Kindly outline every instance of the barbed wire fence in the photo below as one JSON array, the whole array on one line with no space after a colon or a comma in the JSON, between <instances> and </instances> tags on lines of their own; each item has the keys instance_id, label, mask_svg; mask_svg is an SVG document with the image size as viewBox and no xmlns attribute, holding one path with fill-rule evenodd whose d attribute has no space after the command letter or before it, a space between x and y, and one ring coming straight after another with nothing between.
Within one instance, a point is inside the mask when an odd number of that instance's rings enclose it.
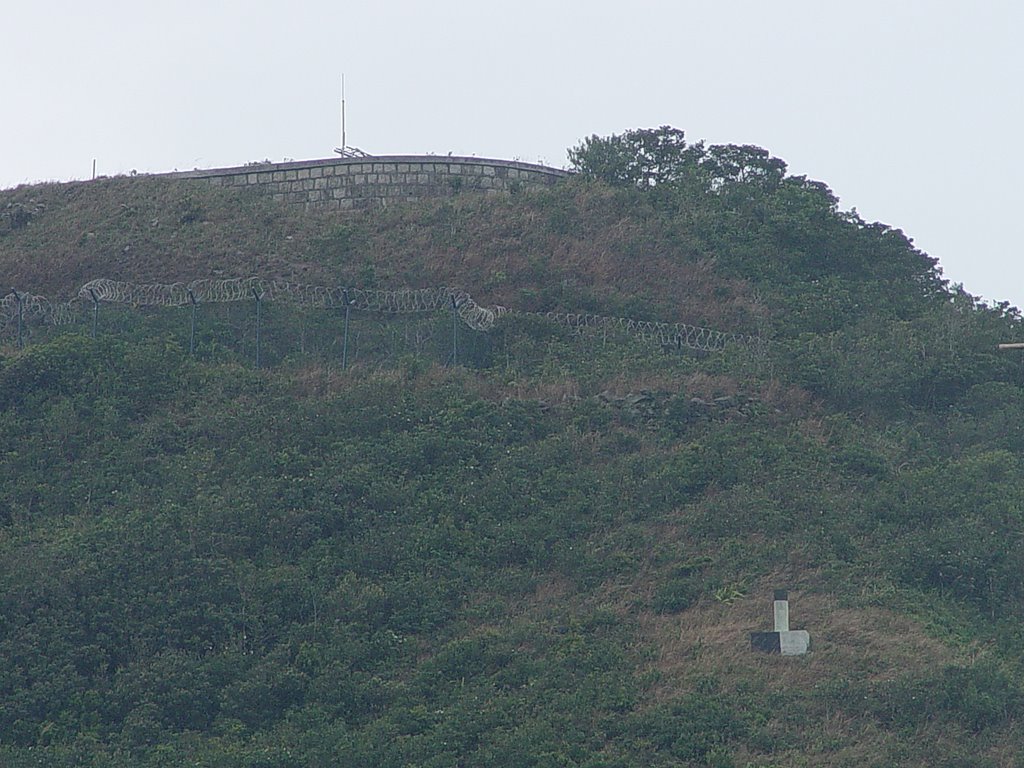
<instances>
[{"instance_id":1,"label":"barbed wire fence","mask_svg":"<svg viewBox=\"0 0 1024 768\"><path fill-rule=\"evenodd\" d=\"M167 283L138 283L101 278L89 281L67 302L53 302L45 297L14 289L0 298L0 333L20 347L25 345L30 329L36 326L64 326L89 322L91 336L97 336L103 304L138 310L174 307L190 309L189 352L197 352L197 312L200 307L252 303L255 311L241 323L228 324L232 332L242 335L252 350L258 368L261 364L263 305L267 302L308 310L336 310L335 319L344 311L342 336L331 343L340 344L343 368L368 335L351 332L352 311L380 318L407 315L433 316L433 320L408 324L402 331L389 330L393 342L402 335L404 348L420 353L430 344L437 346L438 329L436 320L442 312L451 313L449 364L458 364L460 332L488 335L501 317L538 317L568 328L575 337L588 338L588 331L599 330L604 341L610 332L639 343L710 353L722 351L730 346L759 347L764 343L760 337L726 332L693 325L579 313L515 311L502 306L485 307L477 303L467 291L458 288L386 289L327 287L287 281L252 277ZM306 352L306 321L299 324L298 350ZM385 331L386 322L378 330L378 336Z\"/></svg>"}]
</instances>

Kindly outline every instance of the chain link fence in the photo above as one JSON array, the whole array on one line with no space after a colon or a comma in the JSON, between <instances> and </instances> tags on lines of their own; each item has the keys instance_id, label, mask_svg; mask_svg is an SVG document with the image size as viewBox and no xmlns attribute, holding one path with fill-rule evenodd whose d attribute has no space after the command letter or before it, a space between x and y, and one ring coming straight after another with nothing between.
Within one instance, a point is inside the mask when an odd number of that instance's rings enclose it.
<instances>
[{"instance_id":1,"label":"chain link fence","mask_svg":"<svg viewBox=\"0 0 1024 768\"><path fill-rule=\"evenodd\" d=\"M138 334L147 332L182 337L190 353L210 359L248 358L258 366L279 364L296 356L315 356L347 364L372 360L384 363L393 358L410 355L452 364L479 361L491 344L488 339L503 318L540 318L585 343L606 343L610 337L631 343L712 353L734 346L760 346L761 338L679 323L667 323L583 313L519 312L501 306L483 307L465 290L447 287L392 290L319 286L255 277L168 283L138 283L102 278L88 281L69 302L54 302L42 296L13 289L0 299L0 340L18 348L61 332Z\"/></svg>"}]
</instances>

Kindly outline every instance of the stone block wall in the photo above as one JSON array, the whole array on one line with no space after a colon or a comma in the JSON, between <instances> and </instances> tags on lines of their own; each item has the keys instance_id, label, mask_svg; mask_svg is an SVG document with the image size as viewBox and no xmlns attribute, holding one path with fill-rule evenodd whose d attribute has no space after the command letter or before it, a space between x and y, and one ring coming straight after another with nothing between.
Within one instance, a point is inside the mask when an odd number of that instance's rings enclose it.
<instances>
[{"instance_id":1,"label":"stone block wall","mask_svg":"<svg viewBox=\"0 0 1024 768\"><path fill-rule=\"evenodd\" d=\"M181 178L204 179L221 186L253 189L270 195L280 202L306 206L353 210L387 206L393 203L465 193L496 194L552 185L570 174L565 171L540 165L501 160L429 155L425 156L380 156L357 158L339 158L267 164L258 164L229 168L180 172L171 175Z\"/></svg>"}]
</instances>

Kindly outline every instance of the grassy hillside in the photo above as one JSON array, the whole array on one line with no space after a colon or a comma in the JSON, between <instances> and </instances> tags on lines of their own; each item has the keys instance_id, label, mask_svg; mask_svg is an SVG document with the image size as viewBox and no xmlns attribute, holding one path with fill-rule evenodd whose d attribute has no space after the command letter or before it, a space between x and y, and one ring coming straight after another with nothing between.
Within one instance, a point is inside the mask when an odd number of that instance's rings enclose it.
<instances>
[{"instance_id":1,"label":"grassy hillside","mask_svg":"<svg viewBox=\"0 0 1024 768\"><path fill-rule=\"evenodd\" d=\"M397 288L451 285L466 289L480 302L530 310L630 310L631 315L709 325L737 325L739 330L755 330L759 311L742 280L716 275L710 255L663 227L642 199L631 202L642 210L623 209L622 192L579 180L562 190L499 199L468 197L391 208L366 216L282 206L254 193L250 196L197 182L153 177L123 177L87 183L22 187L0 193L0 209L8 212L6 223L0 218L0 269L17 289L62 299L74 294L83 283L97 277L146 282L257 275L323 285Z\"/></svg>"},{"instance_id":2,"label":"grassy hillside","mask_svg":"<svg viewBox=\"0 0 1024 768\"><path fill-rule=\"evenodd\" d=\"M146 177L9 190L0 199L0 268L19 289L65 297L91 276L160 281L252 273L332 285L461 286L481 301L530 310L586 311L759 333L772 343L698 356L625 337L571 334L555 321L512 315L476 339L457 368L409 354L366 356L345 371L312 355L283 355L258 372L239 355L188 355L177 318L128 311L96 339L52 329L20 351L7 344L0 366L0 759L10 766L445 766L1012 766L1022 762L1024 490L1020 488L1024 369L994 347L1021 330L1014 308L985 306L944 282L934 263L899 232L841 212L824 186L789 176L766 152L666 142L657 166L625 136L581 144L581 176L553 190L500 200L456 199L355 216L299 211L201 186ZM772 589L790 589L793 627L810 630L814 652L798 659L752 653L748 632L770 628ZM277 334L299 334L300 315L282 309L273 317Z\"/></svg>"}]
</instances>

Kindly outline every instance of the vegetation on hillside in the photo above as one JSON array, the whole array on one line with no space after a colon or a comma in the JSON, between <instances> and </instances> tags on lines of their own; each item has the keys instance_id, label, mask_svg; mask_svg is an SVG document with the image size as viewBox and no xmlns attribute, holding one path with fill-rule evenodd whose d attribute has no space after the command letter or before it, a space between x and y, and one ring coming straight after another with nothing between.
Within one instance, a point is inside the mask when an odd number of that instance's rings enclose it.
<instances>
[{"instance_id":1,"label":"vegetation on hillside","mask_svg":"<svg viewBox=\"0 0 1024 768\"><path fill-rule=\"evenodd\" d=\"M555 189L497 200L460 198L353 216L292 210L183 182L138 178L4 191L0 266L20 288L65 296L90 276L169 280L250 271L336 284L459 285L496 304L701 323L761 335L772 343L700 357L620 339L577 338L543 318L506 317L491 335L477 338L459 367L442 368L420 357L361 358L345 372L297 354L257 372L234 354L190 356L174 323L129 312L96 339L70 333L2 352L0 365L0 763L12 766L734 766L1008 766L1020 763L1024 723L1024 537L1022 361L994 349L1022 329L1016 309L984 304L943 280L936 264L898 231L842 211L824 184L786 175L784 163L758 148L691 145L672 128L585 139L570 155L580 174ZM794 626L810 630L814 652L798 659L754 654L747 633L770 628L772 588L789 588ZM276 315L277 332L299 334L300 316Z\"/></svg>"}]
</instances>

